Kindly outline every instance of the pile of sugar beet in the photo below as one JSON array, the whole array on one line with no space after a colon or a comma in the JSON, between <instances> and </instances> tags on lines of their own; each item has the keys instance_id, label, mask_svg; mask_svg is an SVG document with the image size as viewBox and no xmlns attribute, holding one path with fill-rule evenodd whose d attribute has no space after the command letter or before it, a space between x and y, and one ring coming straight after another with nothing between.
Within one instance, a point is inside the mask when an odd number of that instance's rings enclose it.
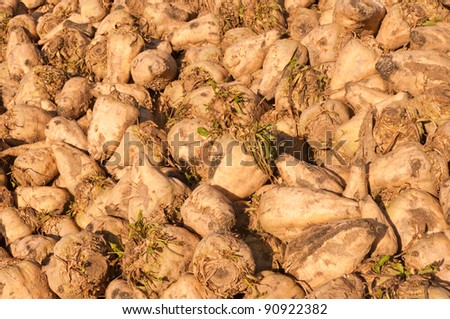
<instances>
[{"instance_id":1,"label":"pile of sugar beet","mask_svg":"<svg viewBox=\"0 0 450 319\"><path fill-rule=\"evenodd\" d=\"M450 1L446 0L93 0L2 0L0 7L0 298L450 298L450 45Z\"/></svg>"}]
</instances>

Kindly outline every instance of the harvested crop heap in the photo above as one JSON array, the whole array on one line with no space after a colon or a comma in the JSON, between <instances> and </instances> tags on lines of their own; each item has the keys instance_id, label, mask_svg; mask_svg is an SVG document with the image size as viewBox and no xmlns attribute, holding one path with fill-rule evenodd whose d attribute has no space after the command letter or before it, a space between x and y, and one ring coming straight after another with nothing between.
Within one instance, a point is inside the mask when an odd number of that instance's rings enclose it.
<instances>
[{"instance_id":1,"label":"harvested crop heap","mask_svg":"<svg viewBox=\"0 0 450 319\"><path fill-rule=\"evenodd\" d=\"M446 0L260 0L3 0L0 5L0 298L450 298L450 151L450 2Z\"/></svg>"}]
</instances>

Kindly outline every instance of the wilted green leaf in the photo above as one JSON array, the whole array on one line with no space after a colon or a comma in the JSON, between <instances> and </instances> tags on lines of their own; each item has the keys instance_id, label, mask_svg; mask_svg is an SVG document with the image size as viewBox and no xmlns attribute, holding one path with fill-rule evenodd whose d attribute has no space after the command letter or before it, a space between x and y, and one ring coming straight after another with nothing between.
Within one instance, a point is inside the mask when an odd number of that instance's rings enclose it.
<instances>
[{"instance_id":1,"label":"wilted green leaf","mask_svg":"<svg viewBox=\"0 0 450 319\"><path fill-rule=\"evenodd\" d=\"M435 26L436 24L436 22L431 20L429 20L425 22L424 21L423 26Z\"/></svg>"},{"instance_id":2,"label":"wilted green leaf","mask_svg":"<svg viewBox=\"0 0 450 319\"><path fill-rule=\"evenodd\" d=\"M386 263L390 258L390 256L389 255L385 255L380 258L380 260L372 267L373 271L379 274L381 271L381 267L386 264Z\"/></svg>"},{"instance_id":3,"label":"wilted green leaf","mask_svg":"<svg viewBox=\"0 0 450 319\"><path fill-rule=\"evenodd\" d=\"M206 128L202 127L200 127L197 129L197 133L204 137L208 137L210 134L210 130L209 132Z\"/></svg>"},{"instance_id":4,"label":"wilted green leaf","mask_svg":"<svg viewBox=\"0 0 450 319\"><path fill-rule=\"evenodd\" d=\"M124 254L124 253L120 246L114 243L111 242L109 243L112 250L112 253L117 255L119 257L117 258L122 258Z\"/></svg>"}]
</instances>

